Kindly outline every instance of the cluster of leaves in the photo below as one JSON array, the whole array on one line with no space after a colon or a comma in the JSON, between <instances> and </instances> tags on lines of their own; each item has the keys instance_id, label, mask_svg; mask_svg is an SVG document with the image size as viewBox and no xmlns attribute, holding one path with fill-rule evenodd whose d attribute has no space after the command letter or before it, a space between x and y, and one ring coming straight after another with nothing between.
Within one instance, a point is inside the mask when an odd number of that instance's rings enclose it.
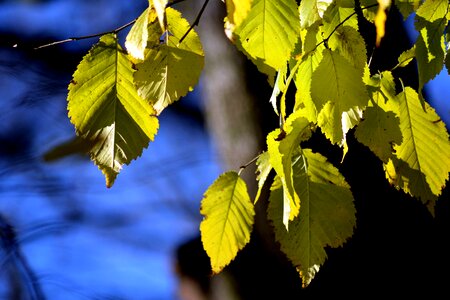
<instances>
[{"instance_id":1,"label":"cluster of leaves","mask_svg":"<svg viewBox=\"0 0 450 300\"><path fill-rule=\"evenodd\" d=\"M267 135L267 150L257 157L258 192L254 200L248 195L246 184L238 172L229 171L221 175L207 190L202 201L201 212L205 217L200 226L203 244L210 258L213 272L218 273L233 260L239 251L249 242L254 220L254 206L271 171L275 172L275 179L271 184L268 213L282 250L297 269L306 287L326 260L326 247L340 247L352 234L356 223L354 201L349 185L339 171L322 155L301 146L315 130L321 130L330 142L343 148L344 157L347 151L346 136L353 127L357 140L372 150L383 163L387 179L392 185L421 200L432 213L450 172L450 141L444 123L422 96L423 86L440 72L445 64L449 70L448 24L450 19L450 8L448 0L404 1L368 0L325 0L301 1L299 6L295 0L225 0L227 15L224 26L229 38L268 78L273 87L271 103L280 120L280 127ZM79 136L90 143L89 151L92 158L105 175L108 187L112 185L122 166L137 158L156 134L158 127L158 115L169 105L190 91L198 81L203 65L203 50L197 34L179 12L169 7L167 0L149 0L149 6L137 20L127 36L124 51L114 34L104 35L85 57L78 67L69 86L68 107L70 118ZM402 54L392 69L371 73L368 63L366 43L359 32L357 13L361 12L377 29L376 45L381 44L385 31L386 12L395 4L405 18L415 12L415 25L419 35L413 47ZM402 81L393 77L392 70L406 66L414 60L418 65L419 89L404 87ZM285 99L288 88L295 89L295 99Z\"/></svg>"}]
</instances>

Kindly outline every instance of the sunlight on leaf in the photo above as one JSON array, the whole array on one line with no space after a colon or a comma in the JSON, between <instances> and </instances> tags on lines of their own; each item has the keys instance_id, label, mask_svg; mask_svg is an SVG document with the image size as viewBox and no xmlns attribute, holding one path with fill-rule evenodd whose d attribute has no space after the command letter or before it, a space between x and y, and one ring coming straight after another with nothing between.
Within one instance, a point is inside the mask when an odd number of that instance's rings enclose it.
<instances>
[{"instance_id":1,"label":"sunlight on leaf","mask_svg":"<svg viewBox=\"0 0 450 300\"><path fill-rule=\"evenodd\" d=\"M159 41L163 33L160 28L158 23L154 22L149 25L149 40L144 61L136 65L137 70L134 74L134 78L138 93L142 97L152 103L159 115L166 107L191 91L198 81L204 64L204 57L202 47L198 36L193 29L180 45L179 40L189 28L188 22L183 18L179 12L167 7L166 12L169 34L164 37L165 41Z\"/></svg>"},{"instance_id":2,"label":"sunlight on leaf","mask_svg":"<svg viewBox=\"0 0 450 300\"><path fill-rule=\"evenodd\" d=\"M444 124L433 108L426 103L424 108L423 108L418 95L412 88L406 87L404 91L398 95L400 118L400 127L403 137L403 142L399 145L395 145L396 156L399 160L403 161L414 173L407 170L400 163L396 164L394 160L395 173L401 176L408 176L404 174L412 174L415 178L408 178L411 183L407 189L403 188L406 192L413 193L412 184L415 187L423 187L422 190L428 185L431 191L434 195L439 196L449 176L450 168L450 145L449 136ZM431 199L424 199L423 195L428 193L420 192L412 195L419 197L425 204ZM391 170L388 175L388 179L394 177Z\"/></svg>"},{"instance_id":3,"label":"sunlight on leaf","mask_svg":"<svg viewBox=\"0 0 450 300\"><path fill-rule=\"evenodd\" d=\"M253 61L260 71L272 77L275 75L275 71L280 69L287 63L294 48L300 33L300 26L298 18L298 14L297 5L295 0L286 0L281 2L276 0L253 0L252 7L245 20L236 28L235 33L238 37L236 45L242 51Z\"/></svg>"},{"instance_id":4,"label":"sunlight on leaf","mask_svg":"<svg viewBox=\"0 0 450 300\"><path fill-rule=\"evenodd\" d=\"M354 200L349 186L344 178L334 166L327 161L325 157L308 149L301 150L302 155L296 156L293 161L294 187L302 200L302 204L299 215L291 222L289 232L282 223L283 201L283 191L281 182L278 176L271 189L272 190L269 201L268 216L273 223L275 231L275 236L280 245L282 250L292 262L299 272L305 288L309 284L324 263L327 257L325 247L340 247L352 236L356 222Z\"/></svg>"},{"instance_id":5,"label":"sunlight on leaf","mask_svg":"<svg viewBox=\"0 0 450 300\"><path fill-rule=\"evenodd\" d=\"M230 171L221 175L207 190L202 201L200 211L204 218L200 225L201 237L204 248L211 260L212 272L218 273L235 258L238 252L249 242L254 220L254 208L247 191L247 186L235 171Z\"/></svg>"},{"instance_id":6,"label":"sunlight on leaf","mask_svg":"<svg viewBox=\"0 0 450 300\"><path fill-rule=\"evenodd\" d=\"M331 0L313 0L309 1L301 1L299 8L300 19L301 29L309 27L315 23L323 18L324 13L328 7L333 1Z\"/></svg>"},{"instance_id":7,"label":"sunlight on leaf","mask_svg":"<svg viewBox=\"0 0 450 300\"><path fill-rule=\"evenodd\" d=\"M239 26L245 19L250 11L253 0L225 0L226 7L227 11L227 16L225 19L225 31L228 38L232 41L234 41L234 37L233 35L235 28Z\"/></svg>"},{"instance_id":8,"label":"sunlight on leaf","mask_svg":"<svg viewBox=\"0 0 450 300\"><path fill-rule=\"evenodd\" d=\"M164 32L166 30L165 10L168 0L149 0L149 4L150 8L153 7L154 7L155 10L157 15L161 30Z\"/></svg>"},{"instance_id":9,"label":"sunlight on leaf","mask_svg":"<svg viewBox=\"0 0 450 300\"><path fill-rule=\"evenodd\" d=\"M270 163L270 157L268 152L267 151L260 154L256 162L257 168L256 174L257 173L258 188L254 203L256 204L260 196L265 182L269 174L272 169L272 167Z\"/></svg>"},{"instance_id":10,"label":"sunlight on leaf","mask_svg":"<svg viewBox=\"0 0 450 300\"><path fill-rule=\"evenodd\" d=\"M376 27L376 46L379 47L381 42L381 39L384 37L385 33L385 25L387 17L386 12L386 10L390 7L391 3L391 0L377 0L379 5L378 6L378 10L374 20L374 23Z\"/></svg>"},{"instance_id":11,"label":"sunlight on leaf","mask_svg":"<svg viewBox=\"0 0 450 300\"><path fill-rule=\"evenodd\" d=\"M292 159L294 152L298 147L301 141L308 139L311 136L310 123L307 119L300 117L300 114L296 112L291 114L288 118L284 127L284 131L277 129L268 134L267 138L268 152L270 156L270 163L281 180L283 187L284 206L283 211L283 223L288 229L288 223L294 219L298 215L300 207L300 199L293 186Z\"/></svg>"},{"instance_id":12,"label":"sunlight on leaf","mask_svg":"<svg viewBox=\"0 0 450 300\"><path fill-rule=\"evenodd\" d=\"M323 58L319 65L312 75L311 90L311 96L319 112L318 119L318 124L326 136L332 143L342 145L345 140L345 136L348 130L357 124L361 116L362 110L368 103L368 97L366 89L359 72L341 55L333 51L327 49L323 51Z\"/></svg>"},{"instance_id":13,"label":"sunlight on leaf","mask_svg":"<svg viewBox=\"0 0 450 300\"><path fill-rule=\"evenodd\" d=\"M101 37L99 42L92 48L79 65L69 86L68 103L69 117L76 128L77 134L86 140L96 141L89 152L93 161L102 171L106 178L106 183L108 187L112 186L117 175L124 164L128 164L142 154L143 150L154 137L158 128L158 120L155 116L155 112L149 104L138 96L132 82L132 66L125 53L118 43L116 36L112 34L108 34Z\"/></svg>"}]
</instances>

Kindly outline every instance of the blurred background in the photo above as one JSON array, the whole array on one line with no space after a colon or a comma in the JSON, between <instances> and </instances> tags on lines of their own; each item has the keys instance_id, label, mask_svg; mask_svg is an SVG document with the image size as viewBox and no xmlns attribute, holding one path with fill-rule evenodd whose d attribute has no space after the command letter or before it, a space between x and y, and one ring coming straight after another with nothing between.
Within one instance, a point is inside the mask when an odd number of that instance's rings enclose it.
<instances>
[{"instance_id":1,"label":"blurred background","mask_svg":"<svg viewBox=\"0 0 450 300\"><path fill-rule=\"evenodd\" d=\"M124 168L111 190L105 187L103 175L86 156L78 155L51 162L44 161L45 152L74 137L74 129L67 117L66 105L67 87L73 71L97 38L72 42L37 50L32 48L54 41L112 30L136 18L146 7L148 1L94 0L70 0L24 1L0 1L0 299L181 299L180 288L185 299L203 299L179 285L184 273L202 269L199 262L189 266L189 260L205 261L198 248L199 207L203 192L224 169L236 169L250 160L264 148L264 135L277 123L268 103L271 91L262 75L228 42L223 34L224 7L221 1L210 1L198 29L206 54L206 64L201 82L194 91L161 113L159 133L140 158ZM446 69L426 87L428 98L448 126L450 120L449 77ZM176 5L190 22L194 19L203 1L188 0ZM251 194L255 191L253 170L251 166L244 172ZM267 238L267 223L257 219L256 228L261 240ZM297 279L284 282L297 292L301 284L292 268L289 274ZM435 228L421 210L421 217L426 219L427 230ZM383 55L381 51L373 60L382 65ZM261 203L256 209L264 216L264 208ZM123 43L127 30L119 33ZM323 277L335 275L324 270ZM265 271L271 270L265 260ZM418 219L407 219L413 224ZM246 291L255 297L257 293Z\"/></svg>"}]
</instances>

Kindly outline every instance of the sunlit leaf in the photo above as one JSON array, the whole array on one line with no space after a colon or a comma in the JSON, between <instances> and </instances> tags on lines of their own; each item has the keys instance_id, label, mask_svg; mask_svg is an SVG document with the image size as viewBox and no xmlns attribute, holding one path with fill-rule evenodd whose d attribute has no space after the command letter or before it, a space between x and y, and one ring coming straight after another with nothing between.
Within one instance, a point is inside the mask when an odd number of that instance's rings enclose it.
<instances>
[{"instance_id":1,"label":"sunlit leaf","mask_svg":"<svg viewBox=\"0 0 450 300\"><path fill-rule=\"evenodd\" d=\"M394 68L402 67L406 67L415 57L415 46L413 46L413 47L401 53L401 54L398 58L398 63L396 67Z\"/></svg>"},{"instance_id":2,"label":"sunlit leaf","mask_svg":"<svg viewBox=\"0 0 450 300\"><path fill-rule=\"evenodd\" d=\"M108 34L101 37L100 42L92 48L79 65L69 86L68 103L69 116L76 129L78 135L87 140L96 142L89 151L92 159L105 174L107 187L112 186L117 175L124 164L128 164L134 159L141 155L142 151L154 137L158 128L158 122L153 108L145 101L138 96L133 84L132 71L132 65L123 50L118 43L116 36L112 34Z\"/></svg>"},{"instance_id":3,"label":"sunlit leaf","mask_svg":"<svg viewBox=\"0 0 450 300\"><path fill-rule=\"evenodd\" d=\"M276 238L279 242L282 250L292 262L299 272L304 286L309 284L324 263L327 257L325 247L329 246L334 247L342 246L346 240L352 236L356 222L354 202L350 188L343 177L335 167L328 162L324 156L305 149L302 155L296 157L293 164L294 186L302 201L302 205L299 216L290 223L289 231L287 231L282 222L283 202L283 188L278 176L273 185L269 201L268 216L274 226Z\"/></svg>"},{"instance_id":4,"label":"sunlit leaf","mask_svg":"<svg viewBox=\"0 0 450 300\"><path fill-rule=\"evenodd\" d=\"M349 26L354 28L358 30L358 25L357 16L354 9L355 4L353 0L335 0L327 9L324 14L323 20L324 22L324 37L328 37L340 26L345 22L345 26Z\"/></svg>"},{"instance_id":5,"label":"sunlit leaf","mask_svg":"<svg viewBox=\"0 0 450 300\"><path fill-rule=\"evenodd\" d=\"M254 203L256 203L258 200L261 194L264 185L269 174L272 169L272 167L270 163L270 157L268 152L263 152L258 158L256 163L257 167L257 174L258 188Z\"/></svg>"},{"instance_id":6,"label":"sunlit leaf","mask_svg":"<svg viewBox=\"0 0 450 300\"><path fill-rule=\"evenodd\" d=\"M158 114L169 105L192 90L199 80L200 74L204 64L204 57L202 47L198 35L192 30L183 41L179 43L180 38L186 33L189 28L188 22L183 18L179 12L167 7L166 12L169 33L163 37L164 41L159 41L163 33L156 21L149 25L149 40L144 61L136 65L137 70L134 74L134 78L138 93L142 97L152 103Z\"/></svg>"},{"instance_id":7,"label":"sunlit leaf","mask_svg":"<svg viewBox=\"0 0 450 300\"><path fill-rule=\"evenodd\" d=\"M356 69L360 71L361 76L362 76L364 68L367 62L367 58L365 41L357 30L352 27L346 26L340 26L336 31L330 38L329 43L329 47L333 50L341 55L349 61Z\"/></svg>"},{"instance_id":8,"label":"sunlit leaf","mask_svg":"<svg viewBox=\"0 0 450 300\"><path fill-rule=\"evenodd\" d=\"M341 144L345 139L345 135L349 129L357 124L361 116L362 110L368 103L368 95L364 84L360 75L360 71L356 70L346 59L336 52L327 49L323 51L323 58L314 72L312 77L311 90L311 96L317 108L320 112L318 116L318 124L328 139L335 144Z\"/></svg>"},{"instance_id":9,"label":"sunlit leaf","mask_svg":"<svg viewBox=\"0 0 450 300\"><path fill-rule=\"evenodd\" d=\"M418 66L419 80L419 89L420 91L427 82L435 77L442 70L444 62L445 50L444 38L443 34L447 21L445 18L437 20L431 23L419 17L416 17L416 29L420 32L415 45L415 52Z\"/></svg>"},{"instance_id":10,"label":"sunlit leaf","mask_svg":"<svg viewBox=\"0 0 450 300\"><path fill-rule=\"evenodd\" d=\"M449 175L450 169L450 147L449 136L444 124L433 108L426 103L424 108L423 108L418 95L412 88L406 87L404 91L398 95L400 118L400 126L403 137L403 142L399 145L393 147L396 151L396 157L407 165L414 173L402 167L402 164L394 162L396 172L402 176L415 176L408 179L411 183L406 191L412 193L413 191L412 185L425 189L428 184L431 191L434 195L439 196ZM420 196L427 193L422 191L412 196L421 197L423 202L427 203L430 199L424 199Z\"/></svg>"},{"instance_id":11,"label":"sunlit leaf","mask_svg":"<svg viewBox=\"0 0 450 300\"><path fill-rule=\"evenodd\" d=\"M227 35L230 39L230 40L234 41L233 33L236 27L238 27L245 19L250 11L253 0L227 0L225 1L227 12L227 16L225 19L225 28Z\"/></svg>"},{"instance_id":12,"label":"sunlit leaf","mask_svg":"<svg viewBox=\"0 0 450 300\"><path fill-rule=\"evenodd\" d=\"M156 17L155 10L146 9L139 17L134 24L130 30L126 38L125 45L128 52L132 57L136 59L143 60L144 58L145 49L147 45L148 37L148 31L147 27L148 23L153 21Z\"/></svg>"},{"instance_id":13,"label":"sunlit leaf","mask_svg":"<svg viewBox=\"0 0 450 300\"><path fill-rule=\"evenodd\" d=\"M300 199L293 186L292 159L294 152L298 147L300 142L307 139L311 135L310 126L310 122L306 119L300 116L300 114L296 112L291 114L286 121L283 132L281 129L276 129L267 135L268 152L270 157L270 163L281 180L284 192L284 204L283 223L288 229L288 222L293 219L298 215L300 207Z\"/></svg>"},{"instance_id":14,"label":"sunlit leaf","mask_svg":"<svg viewBox=\"0 0 450 300\"><path fill-rule=\"evenodd\" d=\"M332 2L332 0L312 0L310 1L301 1L299 8L300 20L301 28L305 28L309 27L315 23L323 18L324 13L328 7Z\"/></svg>"},{"instance_id":15,"label":"sunlit leaf","mask_svg":"<svg viewBox=\"0 0 450 300\"><path fill-rule=\"evenodd\" d=\"M369 21L373 23L377 14L378 10L378 0L359 0L359 2L361 6L362 12L365 18Z\"/></svg>"},{"instance_id":16,"label":"sunlit leaf","mask_svg":"<svg viewBox=\"0 0 450 300\"><path fill-rule=\"evenodd\" d=\"M160 26L162 31L164 31L166 30L165 17L165 9L168 2L168 0L149 0L149 6L154 8L156 12Z\"/></svg>"},{"instance_id":17,"label":"sunlit leaf","mask_svg":"<svg viewBox=\"0 0 450 300\"><path fill-rule=\"evenodd\" d=\"M364 119L358 126L356 129L355 136L358 140L360 142L370 148L370 150L376 154L383 162L387 162L389 158L393 156L393 144L400 144L402 140L402 136L399 125L399 120L393 112L385 111L375 104L374 106L366 108L363 115Z\"/></svg>"},{"instance_id":18,"label":"sunlit leaf","mask_svg":"<svg viewBox=\"0 0 450 300\"><path fill-rule=\"evenodd\" d=\"M299 36L300 28L297 5L295 0L287 0L283 1L273 0L253 0L252 7L245 20L236 28L235 33L238 37L237 44L238 48L242 51L253 61L260 71L270 76L274 76L275 72L285 65L289 59Z\"/></svg>"},{"instance_id":19,"label":"sunlit leaf","mask_svg":"<svg viewBox=\"0 0 450 300\"><path fill-rule=\"evenodd\" d=\"M385 33L385 25L387 17L386 12L386 10L390 7L391 3L391 0L377 0L379 5L378 6L378 10L374 20L374 23L376 27L376 47L380 46L381 40L384 37Z\"/></svg>"},{"instance_id":20,"label":"sunlit leaf","mask_svg":"<svg viewBox=\"0 0 450 300\"><path fill-rule=\"evenodd\" d=\"M221 175L207 190L202 201L200 211L204 218L200 225L201 237L204 248L210 258L213 273L218 273L235 258L238 252L249 242L254 220L254 208L247 191L247 187L245 183L236 172L230 171Z\"/></svg>"},{"instance_id":21,"label":"sunlit leaf","mask_svg":"<svg viewBox=\"0 0 450 300\"><path fill-rule=\"evenodd\" d=\"M302 115L311 122L317 123L317 119L318 111L315 104L312 99L310 90L311 86L311 80L313 73L319 64L323 56L321 51L314 51L308 55L304 56L300 65L298 68L297 73L295 79L295 84L297 88L295 96L295 102L294 111L302 111Z\"/></svg>"},{"instance_id":22,"label":"sunlit leaf","mask_svg":"<svg viewBox=\"0 0 450 300\"><path fill-rule=\"evenodd\" d=\"M449 4L448 0L425 0L421 6L417 9L417 16L418 16L428 21L428 22L432 22L445 18L449 8Z\"/></svg>"}]
</instances>

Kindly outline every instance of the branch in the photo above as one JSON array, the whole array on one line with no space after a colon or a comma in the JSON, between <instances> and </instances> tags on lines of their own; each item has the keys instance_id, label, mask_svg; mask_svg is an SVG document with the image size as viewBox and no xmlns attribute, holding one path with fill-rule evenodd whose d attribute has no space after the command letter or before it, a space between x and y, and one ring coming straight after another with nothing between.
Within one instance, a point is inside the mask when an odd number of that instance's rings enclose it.
<instances>
[{"instance_id":1,"label":"branch","mask_svg":"<svg viewBox=\"0 0 450 300\"><path fill-rule=\"evenodd\" d=\"M84 36L76 37L72 37L62 40L57 41L39 46L34 48L34 50L36 50L48 47L53 46L64 43L86 39L88 39L101 36L107 34L113 33L116 34L122 30L134 24L137 20L137 18L113 30ZM175 0L171 2L166 4L166 7L170 7L181 2L185 1L187 0ZM17 48L17 44L13 46ZM204 10L204 8L201 9Z\"/></svg>"},{"instance_id":2,"label":"branch","mask_svg":"<svg viewBox=\"0 0 450 300\"><path fill-rule=\"evenodd\" d=\"M56 45L68 42L75 41L97 37L107 34L113 33L116 34L122 30L132 25L136 22L137 18L113 30L99 33L95 34L77 37L73 37L58 41L47 44L42 45L34 48L34 50L36 50Z\"/></svg>"},{"instance_id":3,"label":"branch","mask_svg":"<svg viewBox=\"0 0 450 300\"><path fill-rule=\"evenodd\" d=\"M241 174L243 170L256 161L257 161L257 160L261 155L262 154L258 154L258 155L244 165L240 166L238 174L240 175Z\"/></svg>"},{"instance_id":4,"label":"branch","mask_svg":"<svg viewBox=\"0 0 450 300\"><path fill-rule=\"evenodd\" d=\"M200 19L209 1L210 0L205 0L205 1L196 18L192 24L186 32L180 39L178 44L181 44L186 37L195 26L198 26Z\"/></svg>"}]
</instances>

